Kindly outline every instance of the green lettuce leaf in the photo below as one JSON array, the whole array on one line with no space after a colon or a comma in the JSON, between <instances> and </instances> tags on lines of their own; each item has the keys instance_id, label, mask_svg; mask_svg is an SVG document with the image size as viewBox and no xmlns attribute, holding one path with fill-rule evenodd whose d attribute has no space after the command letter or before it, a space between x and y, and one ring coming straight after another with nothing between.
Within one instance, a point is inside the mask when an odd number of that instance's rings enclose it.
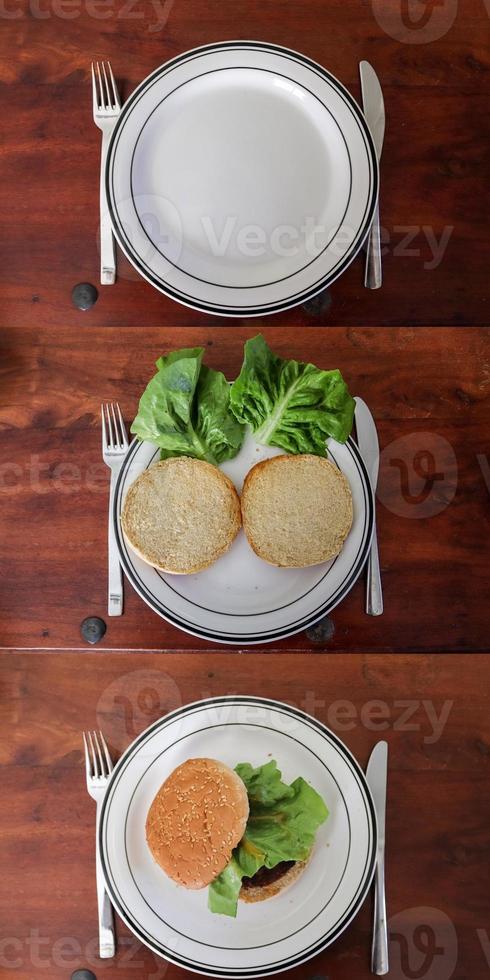
<instances>
[{"instance_id":1,"label":"green lettuce leaf","mask_svg":"<svg viewBox=\"0 0 490 980\"><path fill-rule=\"evenodd\" d=\"M236 771L245 784L249 796L250 812L244 836L236 848L228 865L209 887L208 905L212 912L235 916L243 876L252 877L261 867L272 868L283 861L301 861L307 858L313 846L317 829L328 818L328 810L318 793L300 777L289 786L282 782L281 774L275 761L270 762L256 769L245 763L237 765Z\"/></svg>"},{"instance_id":2,"label":"green lettuce leaf","mask_svg":"<svg viewBox=\"0 0 490 980\"><path fill-rule=\"evenodd\" d=\"M238 421L251 425L258 443L274 445L290 453L312 453L323 457L327 456L325 441L330 436L340 442L346 441L352 429L355 404L339 370L324 371L310 364L292 360L283 360L271 351L261 334L246 342L244 361L240 374L231 387L231 407Z\"/></svg>"},{"instance_id":3,"label":"green lettuce leaf","mask_svg":"<svg viewBox=\"0 0 490 980\"><path fill-rule=\"evenodd\" d=\"M221 874L209 885L208 896L208 907L212 912L236 917L237 904L243 875L243 871L233 857Z\"/></svg>"},{"instance_id":4,"label":"green lettuce leaf","mask_svg":"<svg viewBox=\"0 0 490 980\"><path fill-rule=\"evenodd\" d=\"M130 431L141 440L146 440L160 447L162 458L185 455L217 464L234 457L240 448L244 437L244 429L230 410L230 387L223 374L202 365L203 348L180 349L156 361L157 373L150 381L140 400L138 412Z\"/></svg>"}]
</instances>

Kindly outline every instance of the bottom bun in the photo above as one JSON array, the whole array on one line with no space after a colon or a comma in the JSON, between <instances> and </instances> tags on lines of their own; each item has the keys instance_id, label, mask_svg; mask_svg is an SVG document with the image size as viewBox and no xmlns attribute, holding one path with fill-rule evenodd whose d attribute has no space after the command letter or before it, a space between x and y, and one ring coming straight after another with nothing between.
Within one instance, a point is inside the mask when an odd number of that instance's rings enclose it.
<instances>
[{"instance_id":1,"label":"bottom bun","mask_svg":"<svg viewBox=\"0 0 490 980\"><path fill-rule=\"evenodd\" d=\"M296 881L304 871L308 863L308 859L304 861L298 861L277 879L267 884L263 884L255 886L251 885L240 889L239 899L247 903L253 903L266 900L273 897L281 893Z\"/></svg>"}]
</instances>

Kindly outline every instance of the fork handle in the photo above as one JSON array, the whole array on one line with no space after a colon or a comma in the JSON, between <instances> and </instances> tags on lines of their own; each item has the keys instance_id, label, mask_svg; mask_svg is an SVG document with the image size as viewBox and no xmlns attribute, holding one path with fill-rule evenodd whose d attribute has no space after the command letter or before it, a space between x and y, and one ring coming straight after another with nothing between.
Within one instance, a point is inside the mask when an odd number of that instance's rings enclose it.
<instances>
[{"instance_id":1,"label":"fork handle","mask_svg":"<svg viewBox=\"0 0 490 980\"><path fill-rule=\"evenodd\" d=\"M111 474L109 498L108 531L108 616L120 616L123 612L123 580L113 518L115 488L117 476L117 472L111 469Z\"/></svg>"},{"instance_id":2,"label":"fork handle","mask_svg":"<svg viewBox=\"0 0 490 980\"><path fill-rule=\"evenodd\" d=\"M367 250L365 270L365 286L370 289L376 289L381 287L382 283L382 270L381 253L380 230L379 208L377 204L375 211L371 227L367 241Z\"/></svg>"},{"instance_id":3,"label":"fork handle","mask_svg":"<svg viewBox=\"0 0 490 980\"><path fill-rule=\"evenodd\" d=\"M116 277L116 260L115 243L109 214L106 191L105 177L107 154L111 133L102 131L100 174L100 256L101 260L100 281L102 285L115 283Z\"/></svg>"},{"instance_id":4,"label":"fork handle","mask_svg":"<svg viewBox=\"0 0 490 980\"><path fill-rule=\"evenodd\" d=\"M115 956L116 946L115 931L113 911L109 896L106 889L102 868L99 849L99 824L100 810L97 806L97 814L96 861L96 874L97 890L99 937L99 955L101 959L107 959Z\"/></svg>"}]
</instances>

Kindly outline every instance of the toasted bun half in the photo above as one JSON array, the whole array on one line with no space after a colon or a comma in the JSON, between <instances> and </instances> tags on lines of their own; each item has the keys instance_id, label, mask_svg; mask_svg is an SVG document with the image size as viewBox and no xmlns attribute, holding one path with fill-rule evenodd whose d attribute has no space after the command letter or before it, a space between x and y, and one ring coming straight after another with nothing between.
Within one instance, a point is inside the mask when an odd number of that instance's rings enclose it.
<instances>
[{"instance_id":1,"label":"toasted bun half","mask_svg":"<svg viewBox=\"0 0 490 980\"><path fill-rule=\"evenodd\" d=\"M275 896L282 892L296 881L306 868L308 861L298 861L278 878L268 883L264 883L257 885L252 884L247 887L242 886L239 896L240 900L249 903L253 903L266 900Z\"/></svg>"},{"instance_id":2,"label":"toasted bun half","mask_svg":"<svg viewBox=\"0 0 490 980\"><path fill-rule=\"evenodd\" d=\"M228 864L233 849L243 836L249 813L248 797L245 785L236 773L223 763L212 759L198 758L188 760L176 768L162 785L151 805L146 822L146 838L153 857L169 877L179 884L190 889L201 889L211 883Z\"/></svg>"},{"instance_id":3,"label":"toasted bun half","mask_svg":"<svg viewBox=\"0 0 490 980\"><path fill-rule=\"evenodd\" d=\"M175 457L155 464L141 474L129 488L124 505L121 520L123 532L131 548L147 563L163 571L178 574L196 573L214 563L230 546L240 529L241 521L239 497L231 480L217 468L207 462L185 457Z\"/></svg>"},{"instance_id":4,"label":"toasted bun half","mask_svg":"<svg viewBox=\"0 0 490 980\"><path fill-rule=\"evenodd\" d=\"M305 567L323 562L334 557L340 552L352 525L353 515L351 490L345 475L328 460L314 455L280 455L256 464L248 473L243 486L241 504L243 525L248 541L256 554L270 564L281 567Z\"/></svg>"}]
</instances>

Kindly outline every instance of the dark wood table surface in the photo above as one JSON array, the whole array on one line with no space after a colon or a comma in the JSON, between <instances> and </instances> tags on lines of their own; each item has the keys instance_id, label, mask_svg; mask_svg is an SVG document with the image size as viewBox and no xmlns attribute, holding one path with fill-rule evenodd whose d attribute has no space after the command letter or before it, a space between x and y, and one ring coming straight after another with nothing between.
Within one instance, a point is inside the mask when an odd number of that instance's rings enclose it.
<instances>
[{"instance_id":1,"label":"dark wood table surface","mask_svg":"<svg viewBox=\"0 0 490 980\"><path fill-rule=\"evenodd\" d=\"M0 265L3 322L20 327L81 329L112 326L216 325L213 317L186 309L155 291L120 261L118 288L102 290L99 301L89 314L76 313L70 306L71 288L79 281L97 282L98 176L100 136L91 119L90 61L110 59L125 98L147 74L166 60L198 45L235 38L262 40L294 48L328 68L359 98L358 62L364 58L372 62L382 82L387 118L381 181L381 215L386 243L383 290L364 290L362 263L358 259L331 289L332 305L319 315L320 322L341 325L439 325L482 324L488 321L487 173L486 158L488 119L485 76L488 65L488 11L484 0L420 0L412 17L419 29L409 30L408 0L214 0L4 0L0 42L5 55L0 77L8 109L3 116L0 240L7 242ZM310 324L312 317L300 308L279 316L282 325ZM439 247L448 238L442 261L438 261ZM169 17L158 31L161 12Z\"/></svg>"},{"instance_id":2,"label":"dark wood table surface","mask_svg":"<svg viewBox=\"0 0 490 980\"><path fill-rule=\"evenodd\" d=\"M5 0L0 10L2 122L0 237L3 245L0 267L0 647L0 758L2 789L0 975L8 980L63 979L82 966L102 977L147 980L188 975L150 956L119 923L120 948L115 962L98 960L93 856L95 808L85 792L79 731L91 725L103 728L116 755L154 718L172 707L207 695L238 692L272 696L300 705L336 729L364 766L375 740L386 736L390 745L388 864L391 976L397 980L475 980L489 973L487 861L488 857L489 659L476 653L488 649L488 401L489 381L486 105L488 3L424 0L214 0ZM379 620L365 616L363 581L331 615L331 638L317 646L303 634L262 650L220 649L180 633L153 614L126 584L124 617L108 620L106 614L106 521L108 472L100 461L100 400L117 398L129 423L157 356L165 350L202 343L208 362L233 377L240 365L243 341L261 330L278 353L341 368L352 390L367 400L377 420L382 453L377 509L386 613ZM231 38L260 39L291 47L322 63L359 97L358 61L367 58L381 77L387 112L381 191L381 218L385 243L383 289L366 291L360 257L316 304L257 321L218 319L177 305L144 283L119 254L117 286L101 288L93 308L83 313L72 306L71 291L78 282L98 283L98 173L100 140L91 118L90 61L110 58L124 97L156 66L193 46ZM290 975L311 980L362 980L369 976L371 909L369 902L334 947ZM81 639L80 622L91 614L107 620L107 634L94 650ZM386 728L376 727L374 702L382 702Z\"/></svg>"},{"instance_id":3,"label":"dark wood table surface","mask_svg":"<svg viewBox=\"0 0 490 980\"><path fill-rule=\"evenodd\" d=\"M4 737L0 749L4 817L0 853L1 868L0 909L3 943L0 949L2 976L18 980L67 980L75 968L91 968L100 980L159 980L192 975L156 959L118 923L121 946L115 961L98 961L94 864L94 804L85 791L80 731L88 726L103 727L115 757L142 729L163 712L198 698L227 693L271 695L306 709L331 726L365 766L372 747L380 737L389 741L389 774L387 820L387 890L391 937L391 977L395 980L478 980L488 975L488 882L490 721L488 707L489 659L470 654L462 661L455 656L389 655L278 654L231 657L224 653L181 655L96 653L1 656L4 693L2 709ZM283 976L315 980L368 980L371 933L370 900L340 939L320 956Z\"/></svg>"},{"instance_id":4,"label":"dark wood table surface","mask_svg":"<svg viewBox=\"0 0 490 980\"><path fill-rule=\"evenodd\" d=\"M386 611L382 617L367 617L364 610L364 582L362 578L330 618L333 631L325 646L332 650L462 651L486 649L488 618L488 465L485 457L490 411L488 380L489 336L479 328L295 328L278 325L265 329L270 345L282 355L308 358L323 366L340 366L353 391L368 401L378 424L382 452L378 496L378 527ZM1 578L0 634L4 646L39 649L87 647L80 634L80 624L86 616L101 616L108 624L102 647L116 649L211 649L211 643L179 632L152 612L126 582L124 616L107 618L107 563L106 544L109 472L101 461L100 400L118 400L129 422L158 355L164 350L202 343L207 348L206 361L234 377L241 363L243 340L257 329L249 324L215 328L83 328L7 329L1 337L3 374L0 419L2 532L0 555L8 573ZM313 649L313 644L304 633L271 645L282 650Z\"/></svg>"}]
</instances>

